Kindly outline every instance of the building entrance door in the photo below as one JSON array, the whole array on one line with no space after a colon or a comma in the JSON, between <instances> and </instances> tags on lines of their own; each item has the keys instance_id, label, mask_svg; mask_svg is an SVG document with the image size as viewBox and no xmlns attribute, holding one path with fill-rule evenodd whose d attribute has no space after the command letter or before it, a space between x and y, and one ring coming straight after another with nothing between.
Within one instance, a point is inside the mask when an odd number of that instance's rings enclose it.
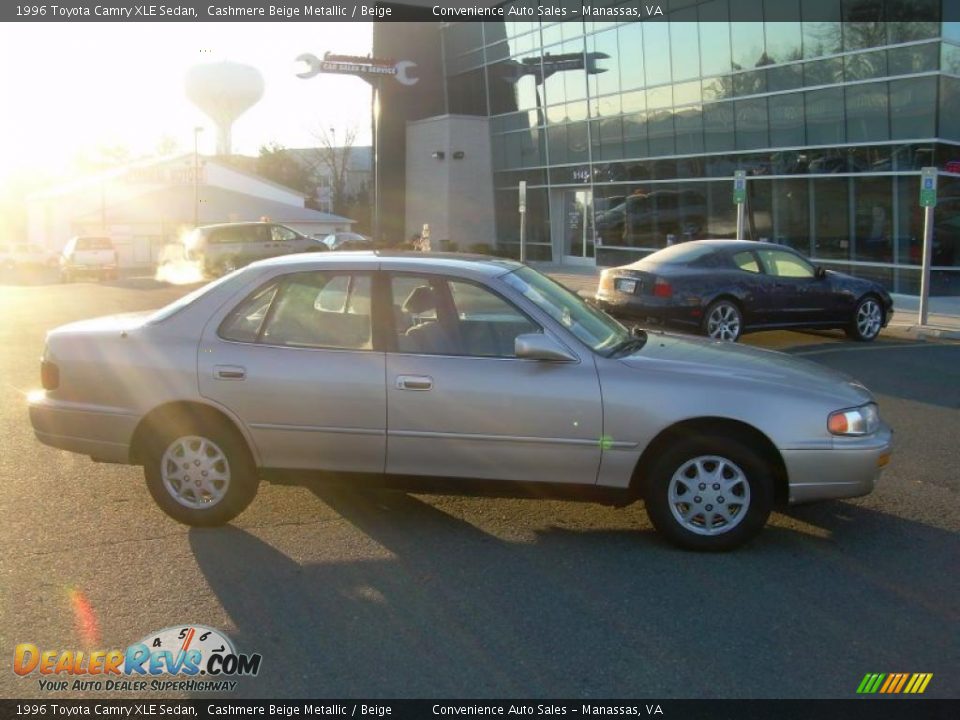
<instances>
[{"instance_id":1,"label":"building entrance door","mask_svg":"<svg viewBox=\"0 0 960 720\"><path fill-rule=\"evenodd\" d=\"M564 189L560 191L563 224L562 229L562 263L567 264L595 265L593 201L593 194L591 190Z\"/></svg>"}]
</instances>

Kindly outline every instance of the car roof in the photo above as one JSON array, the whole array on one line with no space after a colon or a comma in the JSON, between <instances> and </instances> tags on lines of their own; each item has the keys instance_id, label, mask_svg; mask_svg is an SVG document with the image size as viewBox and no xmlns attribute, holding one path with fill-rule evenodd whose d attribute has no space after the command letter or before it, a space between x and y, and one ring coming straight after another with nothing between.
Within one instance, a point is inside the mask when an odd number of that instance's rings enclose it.
<instances>
[{"instance_id":1,"label":"car roof","mask_svg":"<svg viewBox=\"0 0 960 720\"><path fill-rule=\"evenodd\" d=\"M226 227L250 226L257 225L275 225L282 224L272 221L240 221L236 222L217 223L199 226L194 229L200 230L209 230Z\"/></svg>"},{"instance_id":2,"label":"car roof","mask_svg":"<svg viewBox=\"0 0 960 720\"><path fill-rule=\"evenodd\" d=\"M778 249L793 250L788 246L781 245L774 243L762 241L729 239L707 239L705 240L695 240L682 243L683 245L706 246L712 247L717 250L726 249Z\"/></svg>"},{"instance_id":3,"label":"car roof","mask_svg":"<svg viewBox=\"0 0 960 720\"><path fill-rule=\"evenodd\" d=\"M522 267L521 263L509 259L477 254L447 253L426 253L414 251L365 250L329 253L297 253L278 256L253 263L251 267L282 267L293 271L327 267L343 262L353 266L366 264L388 270L422 271L460 271L491 276L498 276Z\"/></svg>"}]
</instances>

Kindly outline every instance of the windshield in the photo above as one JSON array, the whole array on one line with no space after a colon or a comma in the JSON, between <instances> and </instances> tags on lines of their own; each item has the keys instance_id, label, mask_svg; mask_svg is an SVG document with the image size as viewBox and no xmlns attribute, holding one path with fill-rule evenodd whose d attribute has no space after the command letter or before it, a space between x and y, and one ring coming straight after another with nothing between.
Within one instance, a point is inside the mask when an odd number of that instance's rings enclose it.
<instances>
[{"instance_id":1,"label":"windshield","mask_svg":"<svg viewBox=\"0 0 960 720\"><path fill-rule=\"evenodd\" d=\"M211 282L196 289L158 310L154 313L146 320L147 324L154 324L167 319L189 305L202 296L223 284L227 281L245 270L245 268L240 268Z\"/></svg>"},{"instance_id":2,"label":"windshield","mask_svg":"<svg viewBox=\"0 0 960 720\"><path fill-rule=\"evenodd\" d=\"M523 267L503 277L505 282L573 333L577 338L597 352L605 354L615 352L617 348L632 337L627 329L609 316L593 308L576 295L551 279L528 267Z\"/></svg>"}]
</instances>

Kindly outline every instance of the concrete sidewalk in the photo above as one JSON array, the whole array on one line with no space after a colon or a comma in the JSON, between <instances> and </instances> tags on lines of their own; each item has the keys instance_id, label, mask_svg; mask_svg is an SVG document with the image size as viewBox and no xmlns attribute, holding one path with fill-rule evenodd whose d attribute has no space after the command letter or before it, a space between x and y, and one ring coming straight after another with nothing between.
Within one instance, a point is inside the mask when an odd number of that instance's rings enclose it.
<instances>
[{"instance_id":1,"label":"concrete sidewalk","mask_svg":"<svg viewBox=\"0 0 960 720\"><path fill-rule=\"evenodd\" d=\"M919 326L919 297L910 295L893 294L894 306L894 316L884 332L916 338L930 337L944 339L960 340L960 297L944 296L930 298L928 309L928 321L926 326ZM583 266L558 265L550 263L529 263L534 267L587 299L595 294L602 268Z\"/></svg>"}]
</instances>

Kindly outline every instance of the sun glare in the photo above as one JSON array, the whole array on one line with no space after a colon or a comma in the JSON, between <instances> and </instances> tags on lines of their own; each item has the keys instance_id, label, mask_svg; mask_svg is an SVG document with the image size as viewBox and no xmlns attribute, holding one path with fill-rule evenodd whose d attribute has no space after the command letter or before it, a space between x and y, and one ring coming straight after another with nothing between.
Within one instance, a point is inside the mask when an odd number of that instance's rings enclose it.
<instances>
[{"instance_id":1,"label":"sun glare","mask_svg":"<svg viewBox=\"0 0 960 720\"><path fill-rule=\"evenodd\" d=\"M93 160L104 156L118 160L157 154L162 149L185 153L193 150L193 128L200 125L209 131L199 135L201 153L215 152L213 123L186 99L183 82L187 68L200 63L229 60L254 66L262 73L266 86L262 100L237 120L233 130L233 152L255 155L260 146L273 142L289 147L318 145L314 132L319 127L357 127L359 145L369 143L370 90L356 78L320 77L305 81L294 76L294 57L303 52L321 53L328 50L363 55L371 51L372 32L370 23L234 23L156 24L87 23L81 24L26 23L0 28L4 38L0 46L0 94L7 108L0 115L0 185L25 175L61 176L84 159Z\"/></svg>"}]
</instances>

